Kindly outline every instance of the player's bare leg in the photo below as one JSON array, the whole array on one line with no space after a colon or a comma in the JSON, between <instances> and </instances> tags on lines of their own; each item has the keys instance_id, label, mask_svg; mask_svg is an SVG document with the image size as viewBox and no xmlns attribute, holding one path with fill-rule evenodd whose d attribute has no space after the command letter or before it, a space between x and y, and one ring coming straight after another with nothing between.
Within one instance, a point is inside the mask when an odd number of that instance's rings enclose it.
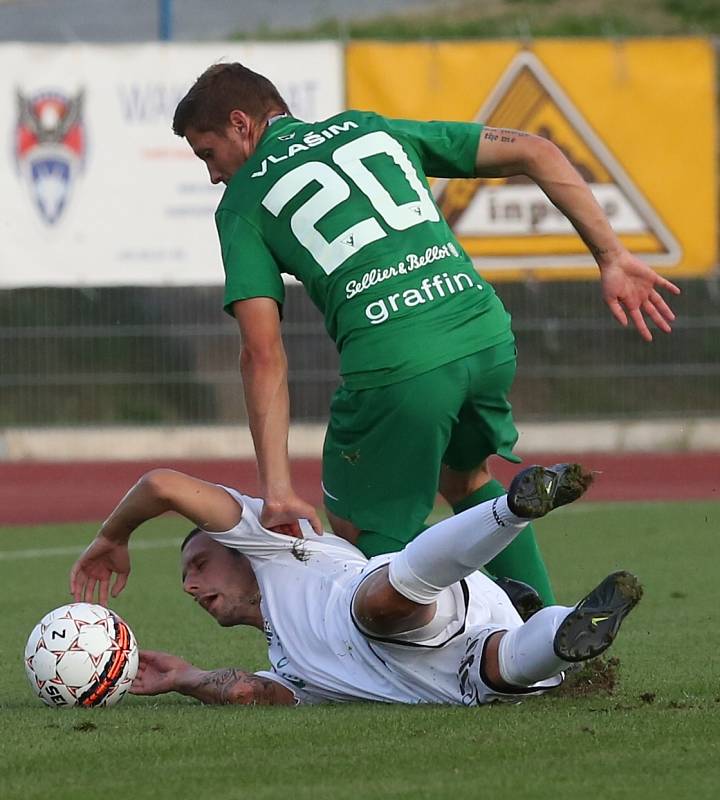
<instances>
[{"instance_id":1,"label":"player's bare leg","mask_svg":"<svg viewBox=\"0 0 720 800\"><path fill-rule=\"evenodd\" d=\"M420 604L399 593L391 584L388 577L389 567L385 565L370 574L363 580L354 597L353 612L356 620L362 630L377 636L387 637L419 628L431 622L436 612L436 603Z\"/></svg>"},{"instance_id":2,"label":"player's bare leg","mask_svg":"<svg viewBox=\"0 0 720 800\"><path fill-rule=\"evenodd\" d=\"M411 542L385 567L367 577L360 586L354 598L353 609L356 618L368 633L380 635L412 630L434 617L434 605L445 589L481 567L506 547L526 526L529 520L543 516L555 508L573 501L582 495L592 479L579 465L561 464L550 468L534 466L523 471L514 478L507 495L482 504L432 526Z\"/></svg>"},{"instance_id":3,"label":"player's bare leg","mask_svg":"<svg viewBox=\"0 0 720 800\"><path fill-rule=\"evenodd\" d=\"M430 626L451 584L473 571L473 560L481 562L519 532L530 518L542 517L557 507L574 501L583 494L593 478L577 464L562 464L549 468L533 466L519 473L512 482L507 496L482 505L432 527L411 543L387 566L373 572L361 583L353 601L354 616L360 627L371 635L387 637ZM529 687L559 674L571 663L595 657L606 650L613 641L623 620L641 598L642 589L636 577L626 572L617 572L609 576L574 607L552 606L544 608L523 625L491 636L485 649L483 666L489 682L500 691L512 691L513 687Z\"/></svg>"},{"instance_id":4,"label":"player's bare leg","mask_svg":"<svg viewBox=\"0 0 720 800\"><path fill-rule=\"evenodd\" d=\"M325 512L334 534L348 541L353 544L356 544L361 531L358 527L348 520L340 517L334 514L326 508Z\"/></svg>"},{"instance_id":5,"label":"player's bare leg","mask_svg":"<svg viewBox=\"0 0 720 800\"><path fill-rule=\"evenodd\" d=\"M441 465L439 484L439 492L452 508L491 481L493 477L486 461L473 469L466 471L453 470L445 464Z\"/></svg>"},{"instance_id":6,"label":"player's bare leg","mask_svg":"<svg viewBox=\"0 0 720 800\"><path fill-rule=\"evenodd\" d=\"M505 691L511 691L514 687L506 682L503 678L500 670L498 653L501 642L507 631L499 631L488 638L483 654L483 665L485 673L489 682L494 688Z\"/></svg>"}]
</instances>

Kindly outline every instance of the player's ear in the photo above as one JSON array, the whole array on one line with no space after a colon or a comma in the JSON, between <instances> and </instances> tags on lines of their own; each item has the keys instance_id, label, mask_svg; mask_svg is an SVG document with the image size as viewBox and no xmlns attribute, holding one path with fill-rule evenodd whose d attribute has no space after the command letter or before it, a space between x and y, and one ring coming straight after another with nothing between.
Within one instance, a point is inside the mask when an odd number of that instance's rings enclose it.
<instances>
[{"instance_id":1,"label":"player's ear","mask_svg":"<svg viewBox=\"0 0 720 800\"><path fill-rule=\"evenodd\" d=\"M238 109L233 109L229 115L229 121L232 127L238 130L238 132L246 134L250 128L250 121L248 115L244 112Z\"/></svg>"}]
</instances>

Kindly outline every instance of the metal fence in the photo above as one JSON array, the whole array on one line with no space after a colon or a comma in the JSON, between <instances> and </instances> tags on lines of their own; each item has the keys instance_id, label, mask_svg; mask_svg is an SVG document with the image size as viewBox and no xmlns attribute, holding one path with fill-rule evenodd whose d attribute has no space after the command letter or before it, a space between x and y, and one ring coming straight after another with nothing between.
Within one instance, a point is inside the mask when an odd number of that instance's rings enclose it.
<instances>
[{"instance_id":1,"label":"metal fence","mask_svg":"<svg viewBox=\"0 0 720 800\"><path fill-rule=\"evenodd\" d=\"M221 312L221 288L108 288L104 289L24 289L0 291L0 427L44 425L216 423L237 421L245 416L237 360L240 342L234 321ZM679 314L673 335L658 334L650 345L617 325L603 304L596 282L499 284L498 291L512 313L519 351L519 368L512 398L518 420L677 417L720 414L720 282L715 279L682 283L683 295L672 302ZM319 314L299 286L288 287L283 326L289 365L293 421L325 421L330 397L338 382L337 355Z\"/></svg>"}]
</instances>

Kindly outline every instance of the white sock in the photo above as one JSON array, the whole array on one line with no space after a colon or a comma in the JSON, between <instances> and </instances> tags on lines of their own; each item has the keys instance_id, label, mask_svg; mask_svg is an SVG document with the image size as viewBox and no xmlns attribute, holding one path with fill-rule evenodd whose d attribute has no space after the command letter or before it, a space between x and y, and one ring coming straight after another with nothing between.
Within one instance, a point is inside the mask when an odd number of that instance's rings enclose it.
<instances>
[{"instance_id":1,"label":"white sock","mask_svg":"<svg viewBox=\"0 0 720 800\"><path fill-rule=\"evenodd\" d=\"M569 666L569 662L559 658L554 652L553 643L558 627L573 609L562 606L549 606L540 610L522 625L505 633L499 645L498 656L500 674L505 682L514 686L527 687L557 675Z\"/></svg>"},{"instance_id":2,"label":"white sock","mask_svg":"<svg viewBox=\"0 0 720 800\"><path fill-rule=\"evenodd\" d=\"M482 567L503 550L530 521L515 515L508 509L506 496L501 496L468 509L429 528L412 541L390 562L389 579L393 587L402 595L419 604L431 604L442 590Z\"/></svg>"}]
</instances>

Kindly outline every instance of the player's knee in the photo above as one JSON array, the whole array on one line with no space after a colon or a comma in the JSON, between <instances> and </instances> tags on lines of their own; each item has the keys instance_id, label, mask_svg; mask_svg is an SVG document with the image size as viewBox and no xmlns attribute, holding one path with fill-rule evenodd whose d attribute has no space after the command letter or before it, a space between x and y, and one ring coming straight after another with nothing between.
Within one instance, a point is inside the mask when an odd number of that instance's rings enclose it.
<instances>
[{"instance_id":1,"label":"player's knee","mask_svg":"<svg viewBox=\"0 0 720 800\"><path fill-rule=\"evenodd\" d=\"M353 599L352 610L354 619L362 631L371 635L388 636L420 627L426 623L434 610L430 607L417 604L397 592L388 580L388 567L382 567L365 578L356 592Z\"/></svg>"},{"instance_id":2,"label":"player's knee","mask_svg":"<svg viewBox=\"0 0 720 800\"><path fill-rule=\"evenodd\" d=\"M490 481L492 477L486 461L476 468L465 471L454 470L445 465L442 466L439 483L439 492L448 503L452 506L456 505Z\"/></svg>"},{"instance_id":3,"label":"player's knee","mask_svg":"<svg viewBox=\"0 0 720 800\"><path fill-rule=\"evenodd\" d=\"M326 508L326 515L334 534L348 541L352 544L356 544L361 530L351 522L334 514Z\"/></svg>"}]
</instances>

